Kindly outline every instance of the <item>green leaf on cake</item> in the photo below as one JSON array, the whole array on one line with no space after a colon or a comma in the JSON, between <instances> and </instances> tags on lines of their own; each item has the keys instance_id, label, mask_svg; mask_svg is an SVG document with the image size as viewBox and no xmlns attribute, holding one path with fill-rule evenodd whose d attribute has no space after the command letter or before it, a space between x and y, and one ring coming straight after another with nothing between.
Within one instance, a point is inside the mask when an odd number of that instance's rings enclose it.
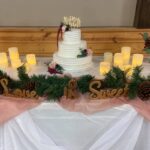
<instances>
[{"instance_id":1,"label":"green leaf on cake","mask_svg":"<svg viewBox=\"0 0 150 150\"><path fill-rule=\"evenodd\" d=\"M145 41L146 40L149 38L148 32L147 34L146 32L142 34Z\"/></svg>"}]
</instances>

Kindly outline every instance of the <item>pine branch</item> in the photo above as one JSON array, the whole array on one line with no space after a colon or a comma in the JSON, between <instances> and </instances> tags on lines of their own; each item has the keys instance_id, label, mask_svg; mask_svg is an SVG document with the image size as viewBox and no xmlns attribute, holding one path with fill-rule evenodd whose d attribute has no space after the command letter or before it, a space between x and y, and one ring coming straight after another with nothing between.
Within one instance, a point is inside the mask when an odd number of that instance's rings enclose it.
<instances>
[{"instance_id":1,"label":"pine branch","mask_svg":"<svg viewBox=\"0 0 150 150\"><path fill-rule=\"evenodd\" d=\"M143 68L140 66L139 66L135 68L133 73L132 76L131 80L128 86L129 89L128 96L130 99L133 99L137 97L137 93L139 84L143 82L144 81L144 77L141 76L141 73Z\"/></svg>"},{"instance_id":2,"label":"pine branch","mask_svg":"<svg viewBox=\"0 0 150 150\"><path fill-rule=\"evenodd\" d=\"M85 76L81 76L79 80L77 82L78 88L81 93L85 93L89 91L89 86L90 82L94 77L90 75L83 75Z\"/></svg>"},{"instance_id":3,"label":"pine branch","mask_svg":"<svg viewBox=\"0 0 150 150\"><path fill-rule=\"evenodd\" d=\"M105 75L104 84L106 87L107 88L121 88L125 87L126 83L126 73L119 68L118 67L114 67Z\"/></svg>"},{"instance_id":4,"label":"pine branch","mask_svg":"<svg viewBox=\"0 0 150 150\"><path fill-rule=\"evenodd\" d=\"M26 74L26 69L24 65L22 66L18 68L17 67L18 75L19 79L23 82L26 82L30 80L30 79L27 73Z\"/></svg>"}]
</instances>

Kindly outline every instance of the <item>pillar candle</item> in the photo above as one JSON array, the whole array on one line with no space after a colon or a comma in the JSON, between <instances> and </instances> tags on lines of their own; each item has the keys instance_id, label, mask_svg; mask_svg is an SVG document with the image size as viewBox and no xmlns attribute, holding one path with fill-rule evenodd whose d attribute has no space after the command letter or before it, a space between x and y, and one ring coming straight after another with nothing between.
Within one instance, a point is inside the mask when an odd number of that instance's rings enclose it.
<instances>
[{"instance_id":1,"label":"pillar candle","mask_svg":"<svg viewBox=\"0 0 150 150\"><path fill-rule=\"evenodd\" d=\"M104 62L110 62L108 63L112 64L113 58L113 54L111 52L107 52L105 53L104 54Z\"/></svg>"},{"instance_id":2,"label":"pillar candle","mask_svg":"<svg viewBox=\"0 0 150 150\"><path fill-rule=\"evenodd\" d=\"M20 59L15 59L17 60L11 60L11 65L13 68L17 68L21 66L22 64L23 66L23 64Z\"/></svg>"},{"instance_id":3,"label":"pillar candle","mask_svg":"<svg viewBox=\"0 0 150 150\"><path fill-rule=\"evenodd\" d=\"M108 62L100 62L100 74L103 75L104 75L110 71L111 67L110 63Z\"/></svg>"},{"instance_id":4,"label":"pillar candle","mask_svg":"<svg viewBox=\"0 0 150 150\"><path fill-rule=\"evenodd\" d=\"M0 54L0 68L4 68L8 67L8 61L7 54L3 52L1 53Z\"/></svg>"},{"instance_id":5,"label":"pillar candle","mask_svg":"<svg viewBox=\"0 0 150 150\"><path fill-rule=\"evenodd\" d=\"M123 64L125 65L129 64L131 51L131 47L122 47L121 50L122 55L123 59Z\"/></svg>"},{"instance_id":6,"label":"pillar candle","mask_svg":"<svg viewBox=\"0 0 150 150\"><path fill-rule=\"evenodd\" d=\"M114 58L114 66L122 68L123 64L123 57L121 53L115 53Z\"/></svg>"},{"instance_id":7,"label":"pillar candle","mask_svg":"<svg viewBox=\"0 0 150 150\"><path fill-rule=\"evenodd\" d=\"M11 60L18 59L19 59L19 55L18 48L16 47L12 47L8 49L10 58Z\"/></svg>"},{"instance_id":8,"label":"pillar candle","mask_svg":"<svg viewBox=\"0 0 150 150\"><path fill-rule=\"evenodd\" d=\"M143 54L134 54L132 60L132 66L134 67L141 66L143 63Z\"/></svg>"},{"instance_id":9,"label":"pillar candle","mask_svg":"<svg viewBox=\"0 0 150 150\"><path fill-rule=\"evenodd\" d=\"M36 65L36 59L35 54L27 54L26 57L27 63L30 65Z\"/></svg>"}]
</instances>

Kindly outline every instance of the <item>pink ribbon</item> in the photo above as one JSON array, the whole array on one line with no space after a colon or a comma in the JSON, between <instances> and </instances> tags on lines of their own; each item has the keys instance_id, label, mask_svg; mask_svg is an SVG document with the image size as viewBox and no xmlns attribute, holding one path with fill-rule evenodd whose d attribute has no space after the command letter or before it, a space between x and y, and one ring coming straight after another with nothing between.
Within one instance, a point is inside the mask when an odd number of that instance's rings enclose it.
<instances>
[{"instance_id":1,"label":"pink ribbon","mask_svg":"<svg viewBox=\"0 0 150 150\"><path fill-rule=\"evenodd\" d=\"M120 106L124 104L129 104L141 115L145 118L149 120L150 122L150 101L143 101L138 98L134 99L135 100L130 100L124 97L118 98L107 99L99 100L91 100L85 95L81 95L80 98L72 100L71 99L67 99L64 97L63 96L60 100L60 105L64 108L70 111L86 113L84 114L90 114L101 111L115 107Z\"/></svg>"}]
</instances>

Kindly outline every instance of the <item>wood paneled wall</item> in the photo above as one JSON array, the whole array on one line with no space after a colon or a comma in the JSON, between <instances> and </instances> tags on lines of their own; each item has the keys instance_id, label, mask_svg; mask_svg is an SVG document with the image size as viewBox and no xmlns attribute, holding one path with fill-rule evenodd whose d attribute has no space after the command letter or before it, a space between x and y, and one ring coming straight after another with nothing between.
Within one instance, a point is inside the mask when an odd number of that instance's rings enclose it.
<instances>
[{"instance_id":1,"label":"wood paneled wall","mask_svg":"<svg viewBox=\"0 0 150 150\"><path fill-rule=\"evenodd\" d=\"M7 51L8 48L14 46L19 48L19 50L20 54L33 53L34 53L39 56L51 56L57 49L56 42L57 28L0 28L0 51ZM90 48L94 51L94 55L100 55L107 51L112 51L113 53L118 52L119 52L121 47L124 46L131 46L133 50L131 51L134 53L140 53L144 52L142 50L144 46L144 43L140 33L145 32L149 32L150 34L150 29L146 29L124 28L82 28L82 38L86 40L88 44L89 49Z\"/></svg>"}]
</instances>

